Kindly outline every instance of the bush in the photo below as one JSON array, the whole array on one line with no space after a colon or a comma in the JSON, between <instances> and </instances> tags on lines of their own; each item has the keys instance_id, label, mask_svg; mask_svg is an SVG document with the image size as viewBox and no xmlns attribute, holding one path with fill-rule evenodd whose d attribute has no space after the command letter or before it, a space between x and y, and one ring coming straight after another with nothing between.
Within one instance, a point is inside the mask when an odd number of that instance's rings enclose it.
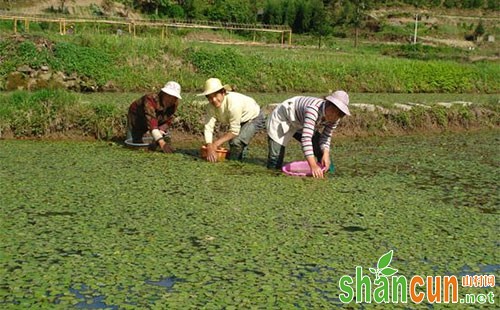
<instances>
[{"instance_id":1,"label":"bush","mask_svg":"<svg viewBox=\"0 0 500 310\"><path fill-rule=\"evenodd\" d=\"M114 65L111 56L104 51L98 49L86 47L78 46L72 43L60 42L56 44L54 51L54 56L59 63L53 63L53 67L59 68L70 74L74 72L78 73L81 76L85 76L96 81L99 86L104 85L112 75L111 73Z\"/></svg>"},{"instance_id":2,"label":"bush","mask_svg":"<svg viewBox=\"0 0 500 310\"><path fill-rule=\"evenodd\" d=\"M0 132L11 131L15 137L38 137L57 132L63 132L67 130L71 127L74 120L67 117L66 113L72 105L79 101L78 96L69 92L58 90L40 90L40 91L29 93L21 91L15 92L3 99L6 100L1 103L2 108L0 111Z\"/></svg>"},{"instance_id":3,"label":"bush","mask_svg":"<svg viewBox=\"0 0 500 310\"><path fill-rule=\"evenodd\" d=\"M42 90L34 92L16 91L7 96L1 97L0 106L0 134L10 133L16 137L41 137L56 133L61 134L67 134L74 131L100 139L109 140L123 135L125 126L125 116L119 106L111 104L82 103L80 96L74 93L61 90Z\"/></svg>"},{"instance_id":4,"label":"bush","mask_svg":"<svg viewBox=\"0 0 500 310\"><path fill-rule=\"evenodd\" d=\"M254 58L242 54L241 52L233 48L224 48L220 50L211 50L200 48L196 49L190 49L188 52L188 59L198 71L208 77L217 77L224 81L230 81L239 82L242 77L245 80L253 79L255 75L256 64L253 62Z\"/></svg>"}]
</instances>

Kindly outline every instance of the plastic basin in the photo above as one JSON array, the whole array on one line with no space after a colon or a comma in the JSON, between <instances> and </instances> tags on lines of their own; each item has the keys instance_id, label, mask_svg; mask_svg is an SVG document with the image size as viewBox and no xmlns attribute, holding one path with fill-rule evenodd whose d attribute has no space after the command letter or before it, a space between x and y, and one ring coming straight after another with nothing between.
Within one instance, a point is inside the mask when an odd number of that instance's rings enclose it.
<instances>
[{"instance_id":1,"label":"plastic basin","mask_svg":"<svg viewBox=\"0 0 500 310\"><path fill-rule=\"evenodd\" d=\"M312 172L309 165L307 161L295 161L286 164L282 167L282 171L287 175L292 176L312 176ZM322 169L325 173L328 169L328 167L322 167L322 165L318 163L318 164Z\"/></svg>"}]
</instances>

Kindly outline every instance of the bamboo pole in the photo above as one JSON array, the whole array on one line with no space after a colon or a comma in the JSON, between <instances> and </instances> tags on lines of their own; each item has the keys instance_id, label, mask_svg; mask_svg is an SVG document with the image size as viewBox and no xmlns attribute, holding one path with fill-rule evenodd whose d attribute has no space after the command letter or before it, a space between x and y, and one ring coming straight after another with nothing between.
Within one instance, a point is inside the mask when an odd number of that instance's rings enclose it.
<instances>
[{"instance_id":1,"label":"bamboo pole","mask_svg":"<svg viewBox=\"0 0 500 310\"><path fill-rule=\"evenodd\" d=\"M415 45L417 42L417 37L418 21L418 12L415 16L415 24L414 31L413 44Z\"/></svg>"},{"instance_id":2,"label":"bamboo pole","mask_svg":"<svg viewBox=\"0 0 500 310\"><path fill-rule=\"evenodd\" d=\"M130 22L123 20L110 19L106 20L95 18L77 18L73 19L57 18L53 18L41 15L12 15L0 13L0 20L9 20L13 21L14 32L17 33L18 29L17 23L24 20L27 32L31 22L40 22L59 23L59 31L61 35L66 34L67 24L89 23L94 25L96 31L99 31L100 24L115 24L128 25L130 34L137 36L136 25L142 25L149 28L154 27L165 27L165 38L168 34L168 27L181 28L212 29L224 29L229 30L231 36L235 30L243 30L265 32L282 33L282 44L285 44L284 32L291 31L285 27L265 25L242 24L201 21L191 22L193 21L185 21L167 20L163 21L135 20ZM291 32L288 41L291 42Z\"/></svg>"},{"instance_id":3,"label":"bamboo pole","mask_svg":"<svg viewBox=\"0 0 500 310\"><path fill-rule=\"evenodd\" d=\"M28 32L29 32L29 28L30 24L29 19L25 19L25 31Z\"/></svg>"}]
</instances>

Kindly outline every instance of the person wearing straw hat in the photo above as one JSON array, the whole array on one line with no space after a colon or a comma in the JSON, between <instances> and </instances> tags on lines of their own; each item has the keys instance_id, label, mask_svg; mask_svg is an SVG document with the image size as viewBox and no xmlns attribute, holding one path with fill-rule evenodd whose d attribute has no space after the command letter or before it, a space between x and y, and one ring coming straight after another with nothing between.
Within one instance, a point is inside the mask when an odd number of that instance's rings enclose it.
<instances>
[{"instance_id":1,"label":"person wearing straw hat","mask_svg":"<svg viewBox=\"0 0 500 310\"><path fill-rule=\"evenodd\" d=\"M217 157L216 150L226 142L228 142L230 147L229 151L230 155L229 159L238 160L242 160L247 156L249 142L258 131L265 128L265 117L259 106L253 98L233 91L229 85L223 85L219 79L215 78L209 78L205 83L204 92L197 96L205 96L209 102L206 113L204 131L204 137L207 149L207 160L211 162L217 162ZM214 140L214 129L217 121L229 125L229 130L221 136Z\"/></svg>"},{"instance_id":2,"label":"person wearing straw hat","mask_svg":"<svg viewBox=\"0 0 500 310\"><path fill-rule=\"evenodd\" d=\"M181 87L177 82L169 81L165 85L157 94L147 94L136 100L129 106L127 120L128 118L128 127L127 138L132 138L133 143L143 143L143 137L145 133L149 131L154 141L151 147L155 148L158 146L166 153L172 153L174 149L165 141L167 136L167 131L171 124L181 98Z\"/></svg>"},{"instance_id":3,"label":"person wearing straw hat","mask_svg":"<svg viewBox=\"0 0 500 310\"><path fill-rule=\"evenodd\" d=\"M344 91L340 90L332 93L324 98L320 98L304 96L297 96L286 100L276 107L271 114L267 122L268 144L268 155L267 168L271 168L282 169L285 152L285 148L291 139L294 138L301 142L303 153L311 169L313 177L319 178L323 178L323 171L318 162L324 167L330 167L330 144L332 132L337 126L341 118L351 114L348 107L349 101L349 95ZM316 131L316 127L323 127L322 132Z\"/></svg>"}]
</instances>

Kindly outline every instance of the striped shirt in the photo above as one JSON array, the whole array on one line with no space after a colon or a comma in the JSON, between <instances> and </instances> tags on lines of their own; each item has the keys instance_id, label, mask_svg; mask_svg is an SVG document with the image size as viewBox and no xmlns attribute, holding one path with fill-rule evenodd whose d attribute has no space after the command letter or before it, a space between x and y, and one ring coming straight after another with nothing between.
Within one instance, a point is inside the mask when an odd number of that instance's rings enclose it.
<instances>
[{"instance_id":1,"label":"striped shirt","mask_svg":"<svg viewBox=\"0 0 500 310\"><path fill-rule=\"evenodd\" d=\"M324 126L323 130L320 137L320 146L322 150L329 149L332 132L338 126L338 121L334 123L326 122L321 121L324 115L325 100L319 98L303 96L299 96L292 98L295 106L295 116L298 122L303 124L301 143L305 157L314 156L312 138L316 127Z\"/></svg>"}]
</instances>

